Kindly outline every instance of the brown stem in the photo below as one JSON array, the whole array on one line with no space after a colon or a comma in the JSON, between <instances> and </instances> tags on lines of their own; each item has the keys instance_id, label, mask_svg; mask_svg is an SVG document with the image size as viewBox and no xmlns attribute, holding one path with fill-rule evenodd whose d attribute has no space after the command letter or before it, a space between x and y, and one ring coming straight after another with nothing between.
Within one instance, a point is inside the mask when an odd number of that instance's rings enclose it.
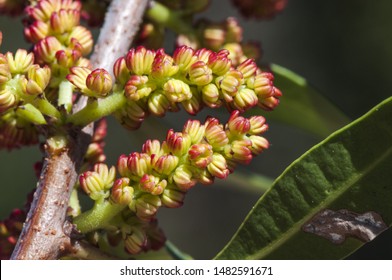
<instances>
[{"instance_id":1,"label":"brown stem","mask_svg":"<svg viewBox=\"0 0 392 280\"><path fill-rule=\"evenodd\" d=\"M71 239L72 225L66 221L66 212L71 192L77 179L79 168L91 139L92 125L76 132L70 129L66 146L57 148L47 140L45 148L45 160L34 198L20 237L13 253L10 259L58 259L61 255L72 252L74 243ZM113 0L107 15L91 60L95 67L111 69L111 65L117 56L123 55L131 44L138 29L145 9L149 0ZM74 111L80 110L85 104L85 100L81 100L75 107Z\"/></svg>"}]
</instances>

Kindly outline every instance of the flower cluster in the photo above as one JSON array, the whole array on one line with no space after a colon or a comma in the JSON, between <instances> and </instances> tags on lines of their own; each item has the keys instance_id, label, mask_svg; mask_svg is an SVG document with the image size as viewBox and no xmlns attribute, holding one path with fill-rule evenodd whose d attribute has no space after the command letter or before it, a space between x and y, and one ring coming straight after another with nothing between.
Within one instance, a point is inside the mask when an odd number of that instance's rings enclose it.
<instances>
[{"instance_id":1,"label":"flower cluster","mask_svg":"<svg viewBox=\"0 0 392 280\"><path fill-rule=\"evenodd\" d=\"M238 7L239 11L245 16L250 18L265 19L271 19L283 10L286 6L288 0L233 0L234 5Z\"/></svg>"},{"instance_id":2,"label":"flower cluster","mask_svg":"<svg viewBox=\"0 0 392 280\"><path fill-rule=\"evenodd\" d=\"M205 106L213 108L223 105L231 111L236 110L244 111L257 105L265 110L273 110L278 104L281 93L273 84L273 77L271 73L261 71L253 60L249 59L234 67L229 57L229 53L226 49L216 52L205 49L195 50L189 47L183 46L176 49L172 57L167 54L161 49L154 51L140 47L130 50L127 55L118 59L114 65L114 73L116 80L115 91L123 91L127 100L126 106L117 111L115 115L123 125L129 129L137 129L149 114L157 116L164 116L167 111L178 111L180 104L191 116L197 113ZM75 85L80 87L76 81L83 81L79 83L86 83L83 79L87 75L80 75L85 71L80 67L74 67L72 71L73 75L68 78Z\"/></svg>"},{"instance_id":3,"label":"flower cluster","mask_svg":"<svg viewBox=\"0 0 392 280\"><path fill-rule=\"evenodd\" d=\"M28 16L27 25L24 32L26 39L35 44L34 51L37 63L50 65L54 78L51 82L51 87L57 87L64 77L69 73L68 69L73 66L80 66L89 67L89 61L82 57L90 53L92 49L93 43L91 32L85 27L80 25L80 20L82 4L78 1L64 0L41 0L26 8L26 12Z\"/></svg>"},{"instance_id":4,"label":"flower cluster","mask_svg":"<svg viewBox=\"0 0 392 280\"><path fill-rule=\"evenodd\" d=\"M135 254L150 247L145 244L152 244L151 239L160 244L157 240L165 241L156 226L155 216L160 207L177 208L182 206L186 192L198 183L205 184L212 184L215 178L224 179L234 170L237 164L247 164L257 155L269 146L268 141L260 135L268 129L264 117L258 116L247 118L240 116L239 111L233 111L227 124L220 124L217 119L210 117L202 124L196 120L189 120L181 132L168 131L165 141L161 143L157 140L148 140L143 146L141 153L136 152L118 157L117 170L121 178L115 179L115 167L109 168L103 164L96 165L93 171L83 173L80 177L80 184L83 190L95 201L109 200L111 205L122 206L120 214L113 219L118 235L123 237L125 246L128 252ZM133 232L132 238L123 231ZM155 239L151 237L151 230L155 233Z\"/></svg>"}]
</instances>

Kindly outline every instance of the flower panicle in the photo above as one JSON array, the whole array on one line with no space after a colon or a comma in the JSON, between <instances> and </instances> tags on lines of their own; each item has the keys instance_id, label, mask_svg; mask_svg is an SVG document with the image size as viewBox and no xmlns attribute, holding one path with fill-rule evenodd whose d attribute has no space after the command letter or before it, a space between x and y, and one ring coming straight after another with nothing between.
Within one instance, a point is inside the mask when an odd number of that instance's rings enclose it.
<instances>
[{"instance_id":1,"label":"flower panicle","mask_svg":"<svg viewBox=\"0 0 392 280\"><path fill-rule=\"evenodd\" d=\"M118 59L115 63L113 68L116 81L115 89L123 89L127 102L125 106L115 112L115 116L128 129L137 129L148 115L163 116L169 111L178 111L181 105L190 115L196 115L204 106L215 108L224 105L229 111L238 110L242 112L257 105L266 110L273 110L279 103L281 92L273 84L274 77L271 73L260 70L252 59L247 59L235 67L232 62L229 51L223 50L216 52L206 49L195 50L186 46L181 46L175 50L173 56L169 56L161 49L154 51L141 47L129 51L127 55ZM69 76L69 80L78 87L79 82Z\"/></svg>"}]
</instances>

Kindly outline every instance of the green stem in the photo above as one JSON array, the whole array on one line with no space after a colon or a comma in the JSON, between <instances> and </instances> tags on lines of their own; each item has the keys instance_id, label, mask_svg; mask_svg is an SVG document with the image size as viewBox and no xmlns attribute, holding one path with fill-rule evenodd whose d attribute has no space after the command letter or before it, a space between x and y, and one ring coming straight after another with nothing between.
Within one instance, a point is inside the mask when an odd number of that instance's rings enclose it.
<instances>
[{"instance_id":1,"label":"green stem","mask_svg":"<svg viewBox=\"0 0 392 280\"><path fill-rule=\"evenodd\" d=\"M67 122L79 126L83 127L104 117L111 114L119 109L124 106L126 102L126 98L122 92L116 92L111 95L103 99L96 100L87 104L83 109L76 113L68 117Z\"/></svg>"},{"instance_id":2,"label":"green stem","mask_svg":"<svg viewBox=\"0 0 392 280\"><path fill-rule=\"evenodd\" d=\"M74 217L80 215L81 211L81 208L78 196L78 191L75 187L72 191L69 202L69 206L71 209L68 213L69 215Z\"/></svg>"},{"instance_id":3,"label":"green stem","mask_svg":"<svg viewBox=\"0 0 392 280\"><path fill-rule=\"evenodd\" d=\"M59 88L58 107L64 106L65 109L67 113L70 113L72 108L73 103L72 100L73 90L73 86L68 80L64 80L60 83Z\"/></svg>"},{"instance_id":4,"label":"green stem","mask_svg":"<svg viewBox=\"0 0 392 280\"><path fill-rule=\"evenodd\" d=\"M52 117L59 120L61 119L61 114L54 105L51 104L46 98L42 97L39 97L35 99L34 100L32 103L40 112L47 116Z\"/></svg>"},{"instance_id":5,"label":"green stem","mask_svg":"<svg viewBox=\"0 0 392 280\"><path fill-rule=\"evenodd\" d=\"M75 218L73 222L77 227L80 232L84 234L95 230L104 228L109 225L110 221L120 212L128 205L113 204L108 201L104 201L101 203L96 203L93 208L83 213Z\"/></svg>"},{"instance_id":6,"label":"green stem","mask_svg":"<svg viewBox=\"0 0 392 280\"><path fill-rule=\"evenodd\" d=\"M181 18L180 14L157 2L153 2L150 8L146 12L146 17L158 24L163 25L171 29L177 33L182 34L193 34L194 32L193 27Z\"/></svg>"},{"instance_id":7,"label":"green stem","mask_svg":"<svg viewBox=\"0 0 392 280\"><path fill-rule=\"evenodd\" d=\"M46 120L45 119L41 112L35 107L31 104L24 104L26 105L19 106L15 111L18 116L26 120L27 121L37 125L42 125L47 124Z\"/></svg>"}]
</instances>

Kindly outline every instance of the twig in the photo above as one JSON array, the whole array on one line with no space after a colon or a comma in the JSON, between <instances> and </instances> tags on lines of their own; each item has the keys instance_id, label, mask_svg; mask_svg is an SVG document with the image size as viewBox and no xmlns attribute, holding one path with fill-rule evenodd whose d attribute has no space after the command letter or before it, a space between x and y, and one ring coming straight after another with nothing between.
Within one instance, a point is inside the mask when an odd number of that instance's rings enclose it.
<instances>
[{"instance_id":1,"label":"twig","mask_svg":"<svg viewBox=\"0 0 392 280\"><path fill-rule=\"evenodd\" d=\"M13 253L10 259L58 259L61 255L72 251L72 241L70 236L73 226L66 222L66 212L71 192L77 179L78 171L91 138L92 126L88 126L82 130L76 131L70 129L66 145L58 147L47 141L45 152L46 158L34 198L20 237ZM145 9L149 0L113 0L110 7L93 55L91 59L94 66L111 70L111 66L117 56L123 55L131 44L138 29ZM75 105L74 112L82 109L86 102L82 100Z\"/></svg>"}]
</instances>

